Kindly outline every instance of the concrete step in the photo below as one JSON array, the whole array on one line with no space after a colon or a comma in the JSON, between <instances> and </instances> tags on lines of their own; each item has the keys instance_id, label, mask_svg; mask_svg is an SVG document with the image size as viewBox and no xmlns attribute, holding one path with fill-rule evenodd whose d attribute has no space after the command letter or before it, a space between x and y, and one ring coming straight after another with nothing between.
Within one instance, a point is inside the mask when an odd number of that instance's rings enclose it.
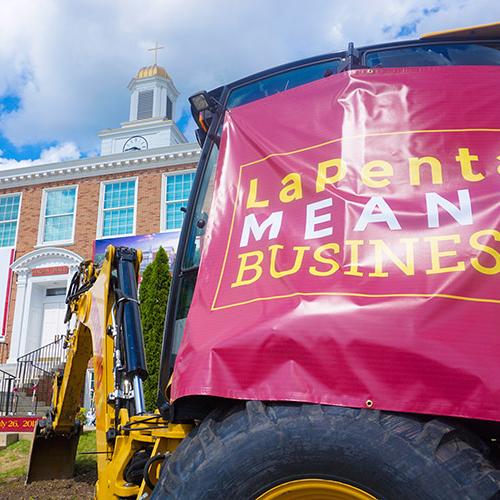
<instances>
[{"instance_id":1,"label":"concrete step","mask_svg":"<svg viewBox=\"0 0 500 500\"><path fill-rule=\"evenodd\" d=\"M31 405L18 405L17 408L14 405L14 411L15 409L17 413L28 411L32 411L30 410L35 406ZM45 404L39 404L35 407L38 408L49 408L49 405Z\"/></svg>"},{"instance_id":2,"label":"concrete step","mask_svg":"<svg viewBox=\"0 0 500 500\"><path fill-rule=\"evenodd\" d=\"M18 397L18 398L14 396L14 402L15 402L19 405L30 405L34 402L32 397ZM39 405L40 404L49 404L47 403L49 402L44 399L37 399Z\"/></svg>"},{"instance_id":3,"label":"concrete step","mask_svg":"<svg viewBox=\"0 0 500 500\"><path fill-rule=\"evenodd\" d=\"M31 408L19 408L14 413L16 416L30 414L30 413L34 413L38 414L45 415L49 409L49 407L45 406L41 406L43 407L38 407L35 411Z\"/></svg>"},{"instance_id":4,"label":"concrete step","mask_svg":"<svg viewBox=\"0 0 500 500\"><path fill-rule=\"evenodd\" d=\"M27 396L19 395L17 401L14 399L12 407L16 415L27 415L33 413L34 403L31 396ZM34 413L38 415L45 415L51 404L47 401L39 400L36 405L36 410Z\"/></svg>"},{"instance_id":5,"label":"concrete step","mask_svg":"<svg viewBox=\"0 0 500 500\"><path fill-rule=\"evenodd\" d=\"M17 417L30 416L37 416L42 417L46 416L48 412L48 408L39 408L35 411L30 410L32 409L28 409L24 411L20 411L16 412L13 416Z\"/></svg>"}]
</instances>

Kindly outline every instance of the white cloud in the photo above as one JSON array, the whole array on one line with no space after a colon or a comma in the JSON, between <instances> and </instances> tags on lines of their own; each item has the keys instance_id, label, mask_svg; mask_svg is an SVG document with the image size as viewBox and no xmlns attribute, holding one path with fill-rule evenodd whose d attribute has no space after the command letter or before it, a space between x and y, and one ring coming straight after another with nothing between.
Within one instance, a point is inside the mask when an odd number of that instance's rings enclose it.
<instances>
[{"instance_id":1,"label":"white cloud","mask_svg":"<svg viewBox=\"0 0 500 500\"><path fill-rule=\"evenodd\" d=\"M159 53L159 60L168 70L182 94L179 100L178 117L187 106L187 95L202 88L209 89L261 69L300 58L344 48L349 40L359 45L394 39L402 25L416 23L418 33L494 21L500 17L500 2L493 0L381 0L377 1L359 0L350 2L326 0L310 1L308 6L301 0L255 0L251 2L178 0L89 0L82 2L75 0L1 0L0 5L0 95L15 94L21 98L21 108L11 113L0 112L0 131L17 146L47 142L76 142L82 151L95 150L98 142L96 131L106 127L115 127L128 118L128 82L140 66L151 63L151 55L146 49L158 41L167 48ZM440 11L424 15L422 9L432 9L440 6Z\"/></svg>"},{"instance_id":2,"label":"white cloud","mask_svg":"<svg viewBox=\"0 0 500 500\"><path fill-rule=\"evenodd\" d=\"M63 143L58 145L42 150L40 157L34 160L18 160L3 158L1 157L2 153L0 149L0 170L4 170L41 164L55 163L63 161L75 160L81 157L81 153L75 143Z\"/></svg>"},{"instance_id":3,"label":"white cloud","mask_svg":"<svg viewBox=\"0 0 500 500\"><path fill-rule=\"evenodd\" d=\"M49 148L42 151L40 158L40 163L52 163L77 159L81 156L77 146L73 143L65 143Z\"/></svg>"}]
</instances>

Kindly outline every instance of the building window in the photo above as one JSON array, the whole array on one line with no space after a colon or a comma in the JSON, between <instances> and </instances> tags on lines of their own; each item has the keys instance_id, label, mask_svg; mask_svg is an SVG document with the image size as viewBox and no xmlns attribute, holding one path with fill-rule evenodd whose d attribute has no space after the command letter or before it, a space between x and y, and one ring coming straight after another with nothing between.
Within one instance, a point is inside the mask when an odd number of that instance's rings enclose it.
<instances>
[{"instance_id":1,"label":"building window","mask_svg":"<svg viewBox=\"0 0 500 500\"><path fill-rule=\"evenodd\" d=\"M153 109L153 100L154 90L143 91L138 93L138 107L137 118L138 120L150 118L152 117Z\"/></svg>"},{"instance_id":2,"label":"building window","mask_svg":"<svg viewBox=\"0 0 500 500\"><path fill-rule=\"evenodd\" d=\"M15 195L1 196L0 199L0 247L7 247L14 246L16 237L21 195L16 193Z\"/></svg>"},{"instance_id":3,"label":"building window","mask_svg":"<svg viewBox=\"0 0 500 500\"><path fill-rule=\"evenodd\" d=\"M164 230L172 230L179 229L182 225L184 214L181 210L181 207L186 207L193 182L195 173L193 172L187 172L173 175L166 174L165 178L165 193L164 197L165 205L165 219Z\"/></svg>"},{"instance_id":4,"label":"building window","mask_svg":"<svg viewBox=\"0 0 500 500\"><path fill-rule=\"evenodd\" d=\"M172 101L169 96L167 96L166 105L166 118L170 120L173 118L173 105Z\"/></svg>"},{"instance_id":5,"label":"building window","mask_svg":"<svg viewBox=\"0 0 500 500\"><path fill-rule=\"evenodd\" d=\"M74 227L74 222L77 188L74 186L57 189L44 190L44 204L41 234L41 243L68 242L73 241Z\"/></svg>"},{"instance_id":6,"label":"building window","mask_svg":"<svg viewBox=\"0 0 500 500\"><path fill-rule=\"evenodd\" d=\"M135 216L136 194L136 179L122 181L104 184L104 189L102 197L102 226L101 237L133 235L135 231Z\"/></svg>"},{"instance_id":7,"label":"building window","mask_svg":"<svg viewBox=\"0 0 500 500\"><path fill-rule=\"evenodd\" d=\"M47 288L46 291L46 295L47 297L60 296L66 296L66 288L64 287L59 287L57 288Z\"/></svg>"}]
</instances>

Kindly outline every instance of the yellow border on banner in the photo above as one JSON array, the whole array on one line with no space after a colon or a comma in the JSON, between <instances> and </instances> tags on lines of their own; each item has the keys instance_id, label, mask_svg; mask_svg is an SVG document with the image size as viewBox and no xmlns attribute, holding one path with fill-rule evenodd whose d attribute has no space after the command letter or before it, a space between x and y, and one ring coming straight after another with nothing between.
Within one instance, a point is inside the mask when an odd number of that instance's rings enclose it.
<instances>
[{"instance_id":1,"label":"yellow border on banner","mask_svg":"<svg viewBox=\"0 0 500 500\"><path fill-rule=\"evenodd\" d=\"M244 301L223 306L218 306L211 309L214 310L226 309L232 307L244 305L255 302L294 297L297 296L347 296L356 297L379 298L396 298L401 297L410 298L414 297L421 298L442 298L466 301L474 302L493 303L500 304L500 299L494 299L478 298L445 294L428 294L408 293L374 294L350 292L293 292L295 293L265 297L260 297Z\"/></svg>"},{"instance_id":2,"label":"yellow border on banner","mask_svg":"<svg viewBox=\"0 0 500 500\"><path fill-rule=\"evenodd\" d=\"M282 152L272 153L260 159L240 165L235 200L226 249L218 282L211 308L212 311L244 305L255 302L286 298L297 296L347 296L380 298L411 297L434 298L434 297L476 302L496 303L500 304L500 299L494 299L478 298L445 294L411 294L405 293L397 294L368 294L353 292L296 292L289 294L264 297L258 297L244 301L222 306L215 306L218 297L224 274L232 236L238 203L243 168L261 163L273 157L284 156L291 155L318 148L346 140L358 139L366 137L376 137L398 135L426 133L449 133L472 132L500 132L499 128L467 128L463 129L441 129L415 130L362 134L345 137L341 137L310 146L286 152Z\"/></svg>"}]
</instances>

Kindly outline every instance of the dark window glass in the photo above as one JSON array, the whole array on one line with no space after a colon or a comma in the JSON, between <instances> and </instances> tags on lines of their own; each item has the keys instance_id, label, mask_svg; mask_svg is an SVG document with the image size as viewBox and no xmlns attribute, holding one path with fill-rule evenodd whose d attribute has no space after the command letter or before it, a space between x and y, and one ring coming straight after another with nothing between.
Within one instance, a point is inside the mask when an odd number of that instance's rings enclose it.
<instances>
[{"instance_id":1,"label":"dark window glass","mask_svg":"<svg viewBox=\"0 0 500 500\"><path fill-rule=\"evenodd\" d=\"M331 75L337 73L341 60L331 60L329 61L294 69L265 78L259 80L233 90L230 94L227 104L227 108L231 108L245 104L281 92L294 88Z\"/></svg>"},{"instance_id":2,"label":"dark window glass","mask_svg":"<svg viewBox=\"0 0 500 500\"><path fill-rule=\"evenodd\" d=\"M201 183L190 230L190 234L183 261L183 269L199 266L201 253L205 240L205 234L207 222L209 218L213 200L215 175L218 155L218 147L214 144L206 164L203 178Z\"/></svg>"},{"instance_id":3,"label":"dark window glass","mask_svg":"<svg viewBox=\"0 0 500 500\"><path fill-rule=\"evenodd\" d=\"M388 68L403 67L436 66L459 65L500 65L500 44L492 43L488 44L454 43L452 44L441 44L423 45L380 50L366 53L365 65L370 68L384 67Z\"/></svg>"},{"instance_id":4,"label":"dark window glass","mask_svg":"<svg viewBox=\"0 0 500 500\"><path fill-rule=\"evenodd\" d=\"M191 303L196 282L197 272L194 272L184 275L181 279L179 290L179 301L177 305L176 317L174 325L173 339L170 362L170 366L173 366L183 336L188 313Z\"/></svg>"},{"instance_id":5,"label":"dark window glass","mask_svg":"<svg viewBox=\"0 0 500 500\"><path fill-rule=\"evenodd\" d=\"M58 288L52 288L46 289L46 296L65 296L66 294L66 289L65 287L62 287Z\"/></svg>"},{"instance_id":6,"label":"dark window glass","mask_svg":"<svg viewBox=\"0 0 500 500\"><path fill-rule=\"evenodd\" d=\"M205 232L214 193L214 180L218 154L218 149L214 143L206 165L203 178L200 185L194 213L191 223L190 231L182 265L183 270L189 269L191 270L181 276L178 291L179 297L174 324L173 341L169 366L173 366L184 331L186 320L191 303L196 282L197 272L197 266L199 266L201 253L205 239Z\"/></svg>"}]
</instances>

